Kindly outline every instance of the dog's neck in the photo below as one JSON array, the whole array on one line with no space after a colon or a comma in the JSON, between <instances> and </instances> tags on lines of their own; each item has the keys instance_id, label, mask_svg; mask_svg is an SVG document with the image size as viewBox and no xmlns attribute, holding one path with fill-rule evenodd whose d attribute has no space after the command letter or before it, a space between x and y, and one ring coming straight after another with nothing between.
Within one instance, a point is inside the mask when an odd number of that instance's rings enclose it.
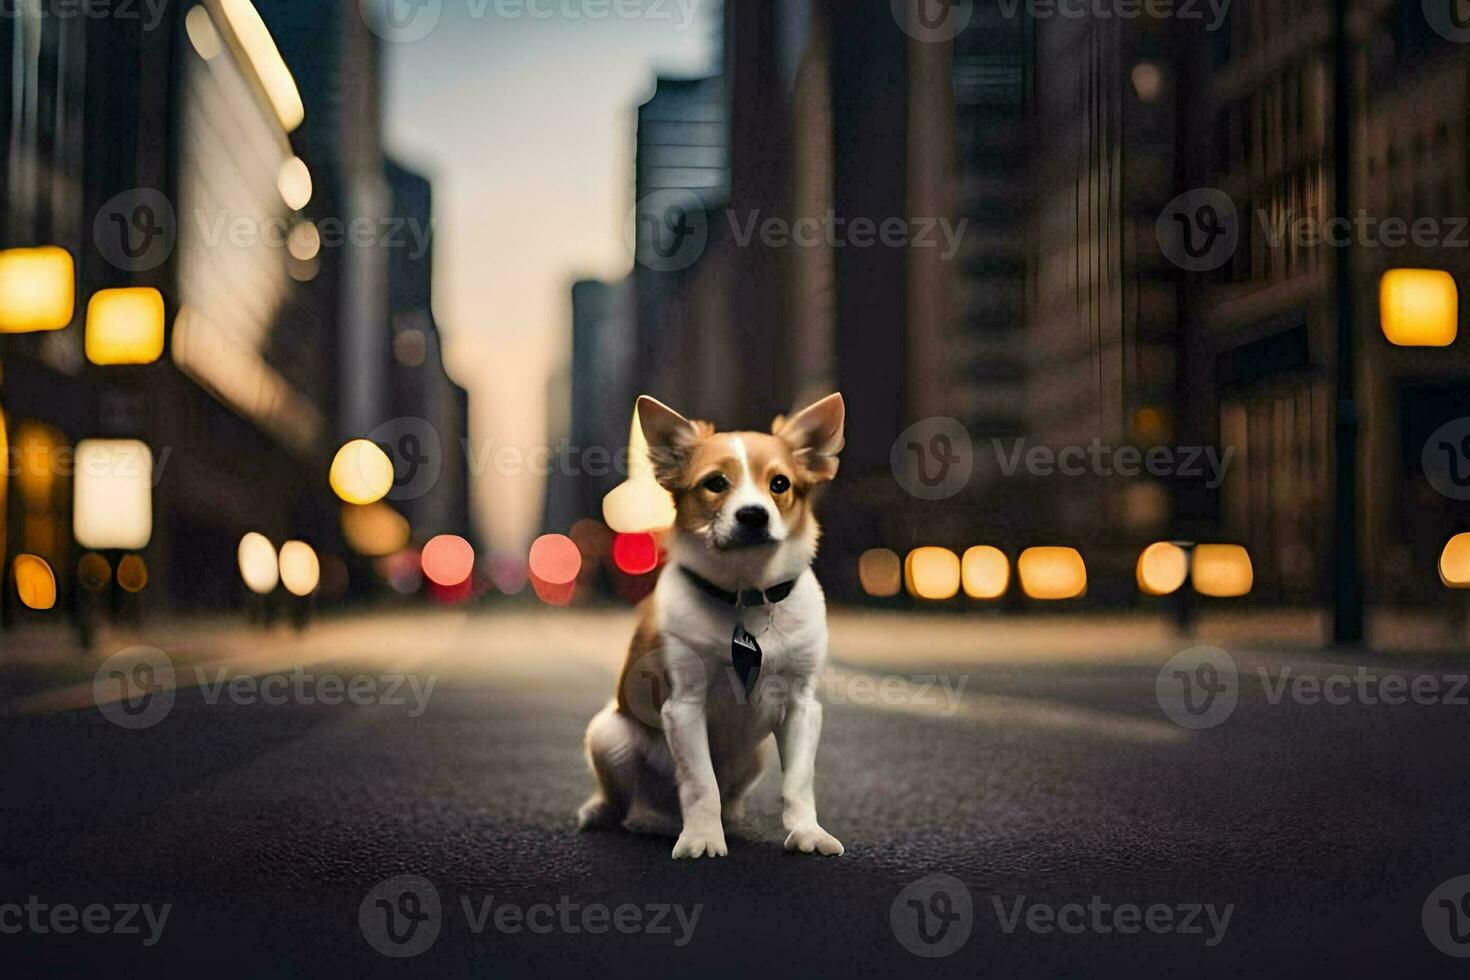
<instances>
[{"instance_id":1,"label":"dog's neck","mask_svg":"<svg viewBox=\"0 0 1470 980\"><path fill-rule=\"evenodd\" d=\"M774 585L798 578L810 565L815 557L816 539L815 521L808 521L811 527L773 547L723 551L712 550L701 541L676 527L670 534L667 546L671 564L681 565L717 587L733 593L742 589L767 589Z\"/></svg>"}]
</instances>

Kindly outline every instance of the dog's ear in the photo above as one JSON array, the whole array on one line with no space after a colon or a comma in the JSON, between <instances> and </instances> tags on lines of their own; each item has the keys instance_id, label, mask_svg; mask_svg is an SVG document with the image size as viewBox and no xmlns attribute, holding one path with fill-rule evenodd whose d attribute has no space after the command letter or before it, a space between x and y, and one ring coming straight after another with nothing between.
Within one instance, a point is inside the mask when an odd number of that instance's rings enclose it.
<instances>
[{"instance_id":1,"label":"dog's ear","mask_svg":"<svg viewBox=\"0 0 1470 980\"><path fill-rule=\"evenodd\" d=\"M845 405L841 393L835 393L822 399L789 418L778 416L772 427L773 434L785 440L791 447L798 463L813 482L829 481L835 477L839 463L837 456L844 444Z\"/></svg>"},{"instance_id":2,"label":"dog's ear","mask_svg":"<svg viewBox=\"0 0 1470 980\"><path fill-rule=\"evenodd\" d=\"M690 420L652 397L645 395L639 397L636 404L638 419L648 445L648 452L657 482L671 492L682 487L686 470L692 457L693 449L703 435L702 424Z\"/></svg>"}]
</instances>

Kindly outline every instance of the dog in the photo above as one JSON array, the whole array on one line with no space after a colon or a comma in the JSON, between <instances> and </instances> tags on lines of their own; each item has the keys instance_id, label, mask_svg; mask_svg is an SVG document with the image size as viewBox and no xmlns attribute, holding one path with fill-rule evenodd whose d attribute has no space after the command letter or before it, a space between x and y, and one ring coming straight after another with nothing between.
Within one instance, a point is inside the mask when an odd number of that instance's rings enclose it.
<instances>
[{"instance_id":1,"label":"dog","mask_svg":"<svg viewBox=\"0 0 1470 980\"><path fill-rule=\"evenodd\" d=\"M653 592L639 607L639 620L619 678L617 696L589 723L584 744L598 787L577 813L583 830L634 825L630 813L652 816L652 830L677 836L673 859L726 856L725 821L742 819L744 798L769 765L773 741L781 764L785 850L839 856L844 846L818 823L814 794L815 759L824 713L815 691L827 654L825 596L811 568L821 532L812 508L817 489L835 477L844 440L845 406L840 394L830 395L789 418L777 417L770 432L716 432L708 422L692 421L647 395L636 404L657 481L674 497L676 520L667 540L668 562Z\"/></svg>"}]
</instances>

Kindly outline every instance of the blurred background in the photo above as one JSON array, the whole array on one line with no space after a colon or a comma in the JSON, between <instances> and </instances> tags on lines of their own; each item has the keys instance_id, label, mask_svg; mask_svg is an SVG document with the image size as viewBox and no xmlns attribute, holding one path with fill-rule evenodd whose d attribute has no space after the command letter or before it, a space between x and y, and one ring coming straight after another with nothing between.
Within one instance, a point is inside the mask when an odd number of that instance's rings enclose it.
<instances>
[{"instance_id":1,"label":"blurred background","mask_svg":"<svg viewBox=\"0 0 1470 980\"><path fill-rule=\"evenodd\" d=\"M630 408L640 392L726 427L766 428L773 416L840 389L850 412L842 476L826 512L820 576L838 602L1000 611L1143 608L1188 617L1195 603L1303 610L1311 633L1353 641L1382 616L1440 607L1467 576L1450 542L1465 526L1470 352L1456 337L1465 232L1470 53L1451 5L1398 0L1283 5L1246 0L1130 17L992 2L556 4L422 0L220 0L79 6L19 0L0 22L4 204L0 294L6 444L6 621L290 604L298 592L320 606L421 596L452 604L521 595L557 604L636 600L656 578L668 503L646 477ZM1413 227L1395 245L1359 223L1345 248L1298 233L1338 214Z\"/></svg>"}]
</instances>

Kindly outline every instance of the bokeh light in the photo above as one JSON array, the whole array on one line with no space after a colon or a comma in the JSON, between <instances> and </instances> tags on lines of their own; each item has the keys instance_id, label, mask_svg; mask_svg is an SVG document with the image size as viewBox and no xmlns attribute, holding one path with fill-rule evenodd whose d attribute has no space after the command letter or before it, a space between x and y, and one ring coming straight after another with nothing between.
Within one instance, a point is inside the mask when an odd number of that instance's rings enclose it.
<instances>
[{"instance_id":1,"label":"bokeh light","mask_svg":"<svg viewBox=\"0 0 1470 980\"><path fill-rule=\"evenodd\" d=\"M19 333L62 329L70 324L74 314L76 284L73 258L66 250L51 245L37 248L20 248L0 251L0 333Z\"/></svg>"},{"instance_id":2,"label":"bokeh light","mask_svg":"<svg viewBox=\"0 0 1470 980\"><path fill-rule=\"evenodd\" d=\"M332 462L328 480L337 496L349 504L368 505L380 500L392 489L394 474L392 461L377 444L365 439L356 439L348 442L339 449Z\"/></svg>"},{"instance_id":3,"label":"bokeh light","mask_svg":"<svg viewBox=\"0 0 1470 980\"><path fill-rule=\"evenodd\" d=\"M1249 593L1253 586L1253 568L1249 554L1243 546L1230 544L1200 544L1194 550L1192 565L1192 582L1195 590L1202 595L1220 598L1230 598L1243 596Z\"/></svg>"},{"instance_id":4,"label":"bokeh light","mask_svg":"<svg viewBox=\"0 0 1470 980\"><path fill-rule=\"evenodd\" d=\"M220 6L236 38L243 48L284 130L290 135L304 122L305 111L295 80L280 53L263 20L251 0L220 0Z\"/></svg>"},{"instance_id":5,"label":"bokeh light","mask_svg":"<svg viewBox=\"0 0 1470 980\"><path fill-rule=\"evenodd\" d=\"M1446 543L1439 561L1439 572L1443 583L1448 587L1458 589L1470 589L1470 532L1456 534Z\"/></svg>"},{"instance_id":6,"label":"bokeh light","mask_svg":"<svg viewBox=\"0 0 1470 980\"><path fill-rule=\"evenodd\" d=\"M1023 590L1028 597L1039 600L1054 601L1076 598L1084 593L1087 587L1087 574L1084 560L1076 548L1048 546L1027 548L1018 559L1017 568Z\"/></svg>"},{"instance_id":7,"label":"bokeh light","mask_svg":"<svg viewBox=\"0 0 1470 980\"><path fill-rule=\"evenodd\" d=\"M1446 271L1428 269L1392 269L1384 273L1380 281L1380 319L1383 332L1390 343L1401 346L1436 347L1448 346L1455 341L1458 329L1458 294L1455 279Z\"/></svg>"},{"instance_id":8,"label":"bokeh light","mask_svg":"<svg viewBox=\"0 0 1470 980\"><path fill-rule=\"evenodd\" d=\"M993 599L1004 596L1009 587L1011 573L1009 559L1000 549L990 546L977 546L967 549L962 558L962 586L967 596L978 599Z\"/></svg>"},{"instance_id":9,"label":"bokeh light","mask_svg":"<svg viewBox=\"0 0 1470 980\"><path fill-rule=\"evenodd\" d=\"M642 575L654 570L658 564L659 551L657 541L652 533L620 533L614 538L611 553L614 564L622 572L632 575Z\"/></svg>"},{"instance_id":10,"label":"bokeh light","mask_svg":"<svg viewBox=\"0 0 1470 980\"><path fill-rule=\"evenodd\" d=\"M147 546L152 534L152 510L153 462L149 447L141 441L122 439L87 439L76 446L73 488L73 536L82 547L95 550L141 550Z\"/></svg>"},{"instance_id":11,"label":"bokeh light","mask_svg":"<svg viewBox=\"0 0 1470 980\"><path fill-rule=\"evenodd\" d=\"M313 548L305 542L291 539L282 546L279 557L279 571L281 582L289 593L303 598L315 591L320 581L320 565L319 560Z\"/></svg>"},{"instance_id":12,"label":"bokeh light","mask_svg":"<svg viewBox=\"0 0 1470 980\"><path fill-rule=\"evenodd\" d=\"M98 290L88 302L85 331L85 355L90 362L99 365L132 365L153 363L162 355L164 346L165 308L162 294L155 288L136 287Z\"/></svg>"},{"instance_id":13,"label":"bokeh light","mask_svg":"<svg viewBox=\"0 0 1470 980\"><path fill-rule=\"evenodd\" d=\"M117 570L117 582L122 589L130 593L141 593L146 587L149 579L147 565L141 556L134 554L130 554L123 557L119 562Z\"/></svg>"},{"instance_id":14,"label":"bokeh light","mask_svg":"<svg viewBox=\"0 0 1470 980\"><path fill-rule=\"evenodd\" d=\"M1141 592L1151 596L1165 596L1178 591L1188 578L1189 558L1184 549L1170 542L1158 542L1148 546L1140 555L1136 568L1136 579Z\"/></svg>"},{"instance_id":15,"label":"bokeh light","mask_svg":"<svg viewBox=\"0 0 1470 980\"><path fill-rule=\"evenodd\" d=\"M411 529L408 521L385 502L380 501L366 505L343 504L340 516L344 539L354 552L367 557L379 558L398 552L407 546L411 536Z\"/></svg>"},{"instance_id":16,"label":"bokeh light","mask_svg":"<svg viewBox=\"0 0 1470 980\"><path fill-rule=\"evenodd\" d=\"M17 555L12 566L12 573L18 597L23 605L32 610L48 610L54 607L57 597L57 586L54 574L49 564L41 557L29 554Z\"/></svg>"},{"instance_id":17,"label":"bokeh light","mask_svg":"<svg viewBox=\"0 0 1470 980\"><path fill-rule=\"evenodd\" d=\"M432 582L445 587L456 587L468 581L473 571L475 559L474 549L465 539L456 535L445 534L437 536L428 541L422 549L421 564L424 575Z\"/></svg>"},{"instance_id":18,"label":"bokeh light","mask_svg":"<svg viewBox=\"0 0 1470 980\"><path fill-rule=\"evenodd\" d=\"M269 539L257 532L251 532L243 536L238 546L237 559L242 579L247 587L256 594L265 595L273 591L279 582L279 568L277 552Z\"/></svg>"},{"instance_id":19,"label":"bokeh light","mask_svg":"<svg viewBox=\"0 0 1470 980\"><path fill-rule=\"evenodd\" d=\"M940 547L921 547L910 552L906 560L905 567L908 590L914 597L933 600L950 599L958 593L961 583L961 563L959 557L951 550Z\"/></svg>"},{"instance_id":20,"label":"bokeh light","mask_svg":"<svg viewBox=\"0 0 1470 980\"><path fill-rule=\"evenodd\" d=\"M78 564L78 580L84 589L91 591L100 591L108 586L112 577L112 570L111 566L105 557L94 552L83 555Z\"/></svg>"},{"instance_id":21,"label":"bokeh light","mask_svg":"<svg viewBox=\"0 0 1470 980\"><path fill-rule=\"evenodd\" d=\"M575 543L568 536L557 534L547 534L537 539L531 546L528 562L531 576L549 585L565 585L575 581L581 567L581 555Z\"/></svg>"},{"instance_id":22,"label":"bokeh light","mask_svg":"<svg viewBox=\"0 0 1470 980\"><path fill-rule=\"evenodd\" d=\"M902 590L903 582L902 560L895 551L885 548L875 548L864 551L859 558L859 579L865 594L875 597L890 597L896 595Z\"/></svg>"}]
</instances>

